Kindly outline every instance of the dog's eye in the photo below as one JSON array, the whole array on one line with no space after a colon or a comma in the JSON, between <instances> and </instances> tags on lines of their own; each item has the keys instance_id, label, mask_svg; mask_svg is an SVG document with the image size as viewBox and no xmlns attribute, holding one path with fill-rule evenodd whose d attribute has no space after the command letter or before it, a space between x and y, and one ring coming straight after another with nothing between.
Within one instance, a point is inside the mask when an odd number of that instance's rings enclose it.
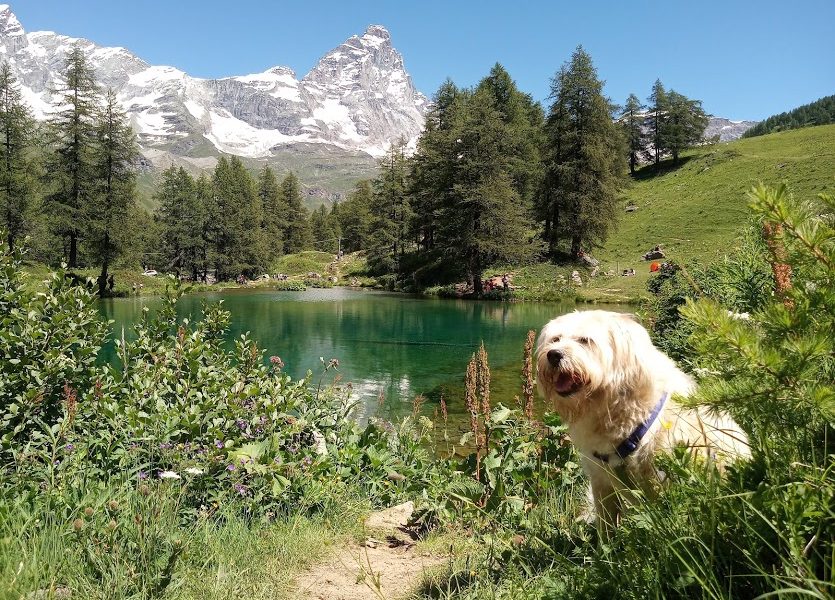
<instances>
[{"instance_id":1,"label":"dog's eye","mask_svg":"<svg viewBox=\"0 0 835 600\"><path fill-rule=\"evenodd\" d=\"M587 337L580 337L576 339L580 344L584 345L588 345L589 344L591 340Z\"/></svg>"},{"instance_id":2,"label":"dog's eye","mask_svg":"<svg viewBox=\"0 0 835 600\"><path fill-rule=\"evenodd\" d=\"M551 341L554 343L559 342L561 338L561 336L557 335L558 336L554 336Z\"/></svg>"}]
</instances>

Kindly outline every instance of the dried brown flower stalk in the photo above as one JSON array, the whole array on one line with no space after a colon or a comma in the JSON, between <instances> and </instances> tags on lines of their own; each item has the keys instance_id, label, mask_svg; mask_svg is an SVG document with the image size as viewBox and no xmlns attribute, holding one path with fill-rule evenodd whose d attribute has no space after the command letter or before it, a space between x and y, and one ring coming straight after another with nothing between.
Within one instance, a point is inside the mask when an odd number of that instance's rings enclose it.
<instances>
[{"instance_id":1,"label":"dried brown flower stalk","mask_svg":"<svg viewBox=\"0 0 835 600\"><path fill-rule=\"evenodd\" d=\"M533 351L536 334L535 330L529 330L524 348L524 361L522 373L523 385L522 391L524 402L524 414L529 420L533 419L534 397L533 357Z\"/></svg>"}]
</instances>

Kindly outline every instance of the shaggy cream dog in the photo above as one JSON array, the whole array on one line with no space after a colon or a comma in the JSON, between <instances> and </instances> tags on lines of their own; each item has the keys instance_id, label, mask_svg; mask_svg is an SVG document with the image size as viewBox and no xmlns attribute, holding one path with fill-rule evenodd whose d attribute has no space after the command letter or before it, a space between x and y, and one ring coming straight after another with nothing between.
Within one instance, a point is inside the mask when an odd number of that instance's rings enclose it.
<instances>
[{"instance_id":1,"label":"shaggy cream dog","mask_svg":"<svg viewBox=\"0 0 835 600\"><path fill-rule=\"evenodd\" d=\"M537 346L537 384L544 397L551 402L568 427L571 438L580 453L583 467L589 477L598 522L605 525L618 525L624 501L635 500L629 489L639 489L651 498L658 492L659 476L652 463L655 454L681 444L712 460L750 455L746 435L729 416L700 409L685 409L676 403L675 397L688 396L695 388L694 382L653 345L647 331L630 315L598 310L573 312L556 318L543 327Z\"/></svg>"}]
</instances>

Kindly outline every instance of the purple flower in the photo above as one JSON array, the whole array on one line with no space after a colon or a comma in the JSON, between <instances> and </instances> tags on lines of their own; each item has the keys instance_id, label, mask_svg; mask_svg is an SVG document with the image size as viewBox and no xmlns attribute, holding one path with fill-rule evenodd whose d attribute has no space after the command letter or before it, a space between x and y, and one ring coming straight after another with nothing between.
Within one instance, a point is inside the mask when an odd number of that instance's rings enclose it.
<instances>
[{"instance_id":1,"label":"purple flower","mask_svg":"<svg viewBox=\"0 0 835 600\"><path fill-rule=\"evenodd\" d=\"M270 359L271 364L276 368L280 370L284 367L284 364L281 358L277 356L271 356Z\"/></svg>"},{"instance_id":2,"label":"purple flower","mask_svg":"<svg viewBox=\"0 0 835 600\"><path fill-rule=\"evenodd\" d=\"M73 452L75 447L74 446L73 444L69 443L67 445L66 443L65 450L68 452Z\"/></svg>"},{"instance_id":3,"label":"purple flower","mask_svg":"<svg viewBox=\"0 0 835 600\"><path fill-rule=\"evenodd\" d=\"M215 446L219 449L222 449L224 446L223 442L221 440L217 439L214 442Z\"/></svg>"},{"instance_id":4,"label":"purple flower","mask_svg":"<svg viewBox=\"0 0 835 600\"><path fill-rule=\"evenodd\" d=\"M229 471L234 471L236 468L234 464L230 464L225 468Z\"/></svg>"},{"instance_id":5,"label":"purple flower","mask_svg":"<svg viewBox=\"0 0 835 600\"><path fill-rule=\"evenodd\" d=\"M140 470L138 473L138 478L141 480L147 479L148 475L146 472Z\"/></svg>"},{"instance_id":6,"label":"purple flower","mask_svg":"<svg viewBox=\"0 0 835 600\"><path fill-rule=\"evenodd\" d=\"M234 483L233 488L242 496L246 496L248 492L248 488L245 486L239 483Z\"/></svg>"},{"instance_id":7,"label":"purple flower","mask_svg":"<svg viewBox=\"0 0 835 600\"><path fill-rule=\"evenodd\" d=\"M159 443L159 448L163 450L170 449L174 446L169 442Z\"/></svg>"},{"instance_id":8,"label":"purple flower","mask_svg":"<svg viewBox=\"0 0 835 600\"><path fill-rule=\"evenodd\" d=\"M238 419L237 418L236 423L239 428L239 429L244 430L246 429L248 425L246 421L242 419Z\"/></svg>"}]
</instances>

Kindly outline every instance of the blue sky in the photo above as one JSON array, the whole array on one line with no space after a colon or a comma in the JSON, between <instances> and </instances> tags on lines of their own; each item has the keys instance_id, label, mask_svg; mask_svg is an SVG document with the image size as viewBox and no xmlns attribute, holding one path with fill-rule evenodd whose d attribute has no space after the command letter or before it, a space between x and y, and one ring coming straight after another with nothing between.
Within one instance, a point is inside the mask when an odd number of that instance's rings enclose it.
<instances>
[{"instance_id":1,"label":"blue sky","mask_svg":"<svg viewBox=\"0 0 835 600\"><path fill-rule=\"evenodd\" d=\"M26 31L50 30L92 40L102 45L122 45L150 63L173 65L197 77L216 77L259 72L276 65L290 66L302 77L324 53L372 23L386 25L418 89L430 96L447 76L463 87L475 84L497 60L505 66L521 88L541 101L547 100L550 77L580 43L591 53L610 98L622 103L631 91L645 99L654 80L659 76L666 86L703 101L706 111L733 119L760 119L835 92L835 0L682 1L677 0L512 2L458 0L409 2L402 0L319 0L315 1L231 0L17 0L9 3Z\"/></svg>"}]
</instances>

